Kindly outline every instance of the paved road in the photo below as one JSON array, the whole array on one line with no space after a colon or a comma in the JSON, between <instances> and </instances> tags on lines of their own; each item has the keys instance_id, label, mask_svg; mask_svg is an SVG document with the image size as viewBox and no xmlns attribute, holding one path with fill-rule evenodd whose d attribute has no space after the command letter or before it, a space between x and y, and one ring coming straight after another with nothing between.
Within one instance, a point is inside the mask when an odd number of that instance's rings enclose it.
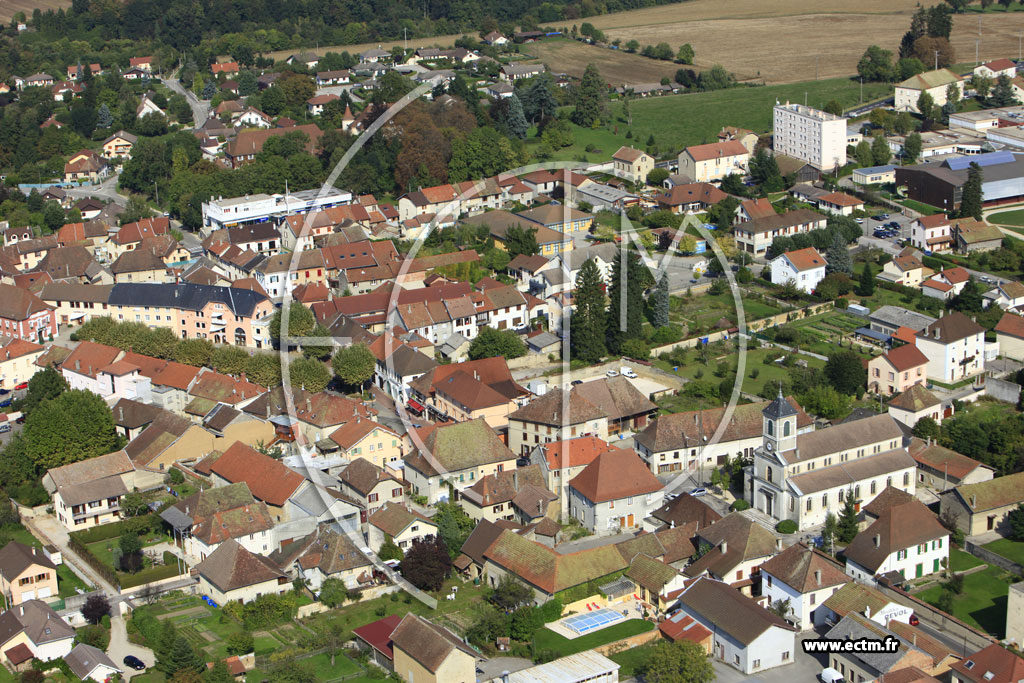
<instances>
[{"instance_id":1,"label":"paved road","mask_svg":"<svg viewBox=\"0 0 1024 683\"><path fill-rule=\"evenodd\" d=\"M163 83L176 93L184 96L189 104L193 114L194 128L202 125L208 120L210 109L210 103L196 97L190 90L186 90L180 83L179 79L169 77L163 79Z\"/></svg>"},{"instance_id":2,"label":"paved road","mask_svg":"<svg viewBox=\"0 0 1024 683\"><path fill-rule=\"evenodd\" d=\"M56 545L61 551L65 561L75 566L97 587L109 596L119 596L119 591L101 576L79 557L77 553L70 549L68 532L54 516L32 511L26 511L22 508L22 521L34 535L45 543Z\"/></svg>"},{"instance_id":3,"label":"paved road","mask_svg":"<svg viewBox=\"0 0 1024 683\"><path fill-rule=\"evenodd\" d=\"M111 619L111 636L107 652L115 663L125 669L123 677L129 679L136 675L141 675L145 672L138 672L122 665L124 657L130 654L140 659L149 667L155 666L156 660L155 655L149 648L129 642L124 617L114 615Z\"/></svg>"},{"instance_id":4,"label":"paved road","mask_svg":"<svg viewBox=\"0 0 1024 683\"><path fill-rule=\"evenodd\" d=\"M878 108L892 106L894 103L894 98L887 98L887 99L855 108L845 112L845 117L854 117L862 115Z\"/></svg>"},{"instance_id":5,"label":"paved road","mask_svg":"<svg viewBox=\"0 0 1024 683\"><path fill-rule=\"evenodd\" d=\"M121 206L126 206L127 201L127 197L119 193L117 189L119 174L115 173L99 184L89 186L68 188L65 190L68 195L76 198L95 197L107 201L111 201Z\"/></svg>"}]
</instances>

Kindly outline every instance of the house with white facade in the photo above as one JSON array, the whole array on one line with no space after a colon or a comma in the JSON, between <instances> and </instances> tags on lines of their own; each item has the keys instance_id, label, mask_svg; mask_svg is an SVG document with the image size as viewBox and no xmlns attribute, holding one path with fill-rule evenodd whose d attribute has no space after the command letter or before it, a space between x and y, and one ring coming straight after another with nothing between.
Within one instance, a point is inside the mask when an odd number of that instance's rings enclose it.
<instances>
[{"instance_id":1,"label":"house with white facade","mask_svg":"<svg viewBox=\"0 0 1024 683\"><path fill-rule=\"evenodd\" d=\"M663 486L633 449L611 449L599 455L569 482L569 512L572 517L580 521L584 527L599 535L639 529L650 513L661 507L663 500Z\"/></svg>"},{"instance_id":2,"label":"house with white facade","mask_svg":"<svg viewBox=\"0 0 1024 683\"><path fill-rule=\"evenodd\" d=\"M949 531L940 524L936 516L920 501L914 499L890 506L883 510L872 524L858 534L845 550L846 573L858 581L873 583L876 576L890 572L897 572L909 580L942 571L948 561L949 549Z\"/></svg>"},{"instance_id":3,"label":"house with white facade","mask_svg":"<svg viewBox=\"0 0 1024 683\"><path fill-rule=\"evenodd\" d=\"M772 283L778 285L784 285L790 282L794 283L799 289L809 294L814 292L818 284L825 276L827 263L824 257L813 246L802 249L786 252L770 261Z\"/></svg>"},{"instance_id":4,"label":"house with white facade","mask_svg":"<svg viewBox=\"0 0 1024 683\"><path fill-rule=\"evenodd\" d=\"M290 579L276 564L266 557L250 551L233 539L229 539L216 548L213 552L195 567L199 578L199 587L203 594L210 596L213 601L221 605L234 601L248 603L264 595L280 594L291 591L293 587Z\"/></svg>"},{"instance_id":5,"label":"house with white facade","mask_svg":"<svg viewBox=\"0 0 1024 683\"><path fill-rule=\"evenodd\" d=\"M1004 75L1011 79L1015 77L1017 73L1017 66L1011 59L1005 58L1001 58L980 65L974 68L973 75L984 77L993 81L997 80L1000 76Z\"/></svg>"},{"instance_id":6,"label":"house with white facade","mask_svg":"<svg viewBox=\"0 0 1024 683\"><path fill-rule=\"evenodd\" d=\"M715 182L731 174L736 174L742 177L747 174L751 155L745 146L737 140L726 141L693 146L684 149L678 156L678 173L688 176L692 182Z\"/></svg>"},{"instance_id":7,"label":"house with white facade","mask_svg":"<svg viewBox=\"0 0 1024 683\"><path fill-rule=\"evenodd\" d=\"M920 216L911 223L911 245L918 249L928 252L944 252L951 251L953 246L952 227L952 221L943 213L926 216Z\"/></svg>"},{"instance_id":8,"label":"house with white facade","mask_svg":"<svg viewBox=\"0 0 1024 683\"><path fill-rule=\"evenodd\" d=\"M973 320L960 312L954 312L946 315L916 334L916 345L924 355L928 357L928 378L935 381L954 383L983 374L985 366L985 329Z\"/></svg>"},{"instance_id":9,"label":"house with white facade","mask_svg":"<svg viewBox=\"0 0 1024 683\"><path fill-rule=\"evenodd\" d=\"M961 99L963 95L963 79L948 69L944 68L915 75L896 85L895 90L894 110L899 111L906 111L919 114L917 103L922 93L927 92L931 97L936 107L940 107L947 102L947 90L951 85L957 88Z\"/></svg>"},{"instance_id":10,"label":"house with white facade","mask_svg":"<svg viewBox=\"0 0 1024 683\"><path fill-rule=\"evenodd\" d=\"M34 658L43 661L48 661L65 657L72 649L76 634L75 630L45 602L36 599L14 606L0 614L0 650L3 654L3 661L16 667Z\"/></svg>"},{"instance_id":11,"label":"house with white facade","mask_svg":"<svg viewBox=\"0 0 1024 683\"><path fill-rule=\"evenodd\" d=\"M851 581L843 586L826 600L820 608L814 612L815 627L833 626L850 613L859 613L877 624L885 625L894 620L907 624L914 611L913 607L893 600L874 587L855 581Z\"/></svg>"},{"instance_id":12,"label":"house with white facade","mask_svg":"<svg viewBox=\"0 0 1024 683\"><path fill-rule=\"evenodd\" d=\"M795 628L776 615L728 585L702 576L680 594L677 605L680 610L713 633L712 656L748 675L792 663L795 655Z\"/></svg>"},{"instance_id":13,"label":"house with white facade","mask_svg":"<svg viewBox=\"0 0 1024 683\"><path fill-rule=\"evenodd\" d=\"M185 556L196 562L201 562L211 555L221 544L230 540L236 541L255 554L268 554L275 549L273 537L274 522L265 503L256 500L244 482L206 489L181 500L164 510L160 515L174 530L175 542L182 550Z\"/></svg>"},{"instance_id":14,"label":"house with white facade","mask_svg":"<svg viewBox=\"0 0 1024 683\"><path fill-rule=\"evenodd\" d=\"M970 273L963 267L958 266L950 268L944 268L921 282L921 291L926 296L947 301L960 294L970 279Z\"/></svg>"},{"instance_id":15,"label":"house with white facade","mask_svg":"<svg viewBox=\"0 0 1024 683\"><path fill-rule=\"evenodd\" d=\"M1000 282L994 288L983 295L983 302L986 307L996 305L1005 310L1009 310L1013 309L1018 315L1023 309L1018 308L1024 305L1024 282L1012 281Z\"/></svg>"},{"instance_id":16,"label":"house with white facade","mask_svg":"<svg viewBox=\"0 0 1024 683\"><path fill-rule=\"evenodd\" d=\"M437 534L437 526L428 518L402 504L392 503L387 503L369 518L367 540L370 548L378 552L388 537L403 551L408 550L415 541L422 541Z\"/></svg>"},{"instance_id":17,"label":"house with white facade","mask_svg":"<svg viewBox=\"0 0 1024 683\"><path fill-rule=\"evenodd\" d=\"M834 593L852 580L844 571L843 565L830 556L801 542L793 545L761 565L761 591L771 606L789 603L785 619L802 631L814 628L814 612Z\"/></svg>"},{"instance_id":18,"label":"house with white facade","mask_svg":"<svg viewBox=\"0 0 1024 683\"><path fill-rule=\"evenodd\" d=\"M915 384L892 398L887 406L887 410L890 416L910 429L914 428L920 419L928 418L940 425L945 417L952 416L953 407L951 402L948 407L948 412L944 409L942 401L937 397L922 384Z\"/></svg>"}]
</instances>

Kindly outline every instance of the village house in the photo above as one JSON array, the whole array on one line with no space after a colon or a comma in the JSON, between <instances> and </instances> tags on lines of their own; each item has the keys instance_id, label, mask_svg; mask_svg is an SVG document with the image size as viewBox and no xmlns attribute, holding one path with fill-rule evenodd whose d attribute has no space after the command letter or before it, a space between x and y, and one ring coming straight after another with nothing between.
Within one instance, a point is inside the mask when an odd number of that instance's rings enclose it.
<instances>
[{"instance_id":1,"label":"village house","mask_svg":"<svg viewBox=\"0 0 1024 683\"><path fill-rule=\"evenodd\" d=\"M248 603L264 595L281 594L292 590L292 584L287 575L283 572L269 559L259 554L251 552L232 538L222 543L207 557L194 567L198 573L200 590L218 604L222 605L234 601Z\"/></svg>"},{"instance_id":2,"label":"village house","mask_svg":"<svg viewBox=\"0 0 1024 683\"><path fill-rule=\"evenodd\" d=\"M106 176L108 169L106 161L94 152L90 150L83 150L72 156L64 166L64 183L97 182Z\"/></svg>"},{"instance_id":3,"label":"village house","mask_svg":"<svg viewBox=\"0 0 1024 683\"><path fill-rule=\"evenodd\" d=\"M738 512L731 512L720 520L696 531L696 546L707 546L707 552L685 568L684 573L689 577L694 578L706 575L729 584L740 592L750 595L752 586L761 565L781 550L781 546L772 533Z\"/></svg>"},{"instance_id":4,"label":"village house","mask_svg":"<svg viewBox=\"0 0 1024 683\"><path fill-rule=\"evenodd\" d=\"M654 168L654 159L646 153L629 146L622 146L612 157L614 175L634 183L641 182L645 183L647 176Z\"/></svg>"},{"instance_id":5,"label":"village house","mask_svg":"<svg viewBox=\"0 0 1024 683\"><path fill-rule=\"evenodd\" d=\"M953 312L944 316L916 334L916 346L928 359L927 379L948 383L955 383L983 373L985 365L985 329L963 313Z\"/></svg>"},{"instance_id":6,"label":"village house","mask_svg":"<svg viewBox=\"0 0 1024 683\"><path fill-rule=\"evenodd\" d=\"M1024 317L1015 313L1007 312L1002 316L994 329L999 347L1000 355L1015 360L1024 360Z\"/></svg>"},{"instance_id":7,"label":"village house","mask_svg":"<svg viewBox=\"0 0 1024 683\"><path fill-rule=\"evenodd\" d=\"M952 233L952 223L943 212L927 216L921 216L911 222L911 235L910 240L912 246L923 251L940 253L951 251L953 242ZM896 181L894 177L890 182Z\"/></svg>"},{"instance_id":8,"label":"village house","mask_svg":"<svg viewBox=\"0 0 1024 683\"><path fill-rule=\"evenodd\" d=\"M876 277L884 281L915 289L919 287L925 276L926 269L914 248L907 247L902 250L891 260L884 265L882 270Z\"/></svg>"},{"instance_id":9,"label":"village house","mask_svg":"<svg viewBox=\"0 0 1024 683\"><path fill-rule=\"evenodd\" d=\"M570 515L581 522L584 527L599 535L640 528L649 514L662 505L663 497L663 484L658 481L633 450L611 449L598 455L577 475L569 483L569 505Z\"/></svg>"},{"instance_id":10,"label":"village house","mask_svg":"<svg viewBox=\"0 0 1024 683\"><path fill-rule=\"evenodd\" d=\"M17 671L19 667L33 658L43 661L50 661L67 656L72 649L77 632L45 602L36 599L26 601L8 609L0 615L0 649L6 661Z\"/></svg>"},{"instance_id":11,"label":"village house","mask_svg":"<svg viewBox=\"0 0 1024 683\"><path fill-rule=\"evenodd\" d=\"M100 683L110 680L115 676L122 674L123 670L103 651L85 643L78 643L63 659L75 676L84 681L90 680Z\"/></svg>"},{"instance_id":12,"label":"village house","mask_svg":"<svg viewBox=\"0 0 1024 683\"><path fill-rule=\"evenodd\" d=\"M1015 473L976 483L962 484L940 495L940 512L942 516L951 516L956 522L957 527L968 536L978 535L991 531L1005 532L1007 515L1024 501L1024 473Z\"/></svg>"},{"instance_id":13,"label":"village house","mask_svg":"<svg viewBox=\"0 0 1024 683\"><path fill-rule=\"evenodd\" d=\"M950 665L950 683L1014 683L1024 678L1024 658L1006 648L1001 643L993 643L980 650L968 655L961 660Z\"/></svg>"},{"instance_id":14,"label":"village house","mask_svg":"<svg viewBox=\"0 0 1024 683\"><path fill-rule=\"evenodd\" d=\"M666 192L655 196L659 207L666 209L676 214L683 214L701 212L726 199L728 195L711 183L704 182L679 185L674 185ZM668 246L663 244L663 248Z\"/></svg>"},{"instance_id":15,"label":"village house","mask_svg":"<svg viewBox=\"0 0 1024 683\"><path fill-rule=\"evenodd\" d=\"M330 433L328 437L339 449L338 454L352 461L365 460L382 469L394 468L402 457L403 449L400 436L389 428L368 418L357 416Z\"/></svg>"},{"instance_id":16,"label":"village house","mask_svg":"<svg viewBox=\"0 0 1024 683\"><path fill-rule=\"evenodd\" d=\"M959 295L971 277L969 272L963 267L957 266L950 268L945 268L924 280L921 284L921 291L926 296L947 301Z\"/></svg>"},{"instance_id":17,"label":"village house","mask_svg":"<svg viewBox=\"0 0 1024 683\"><path fill-rule=\"evenodd\" d=\"M426 496L429 504L433 504L448 493L444 482L452 484L457 491L467 488L484 476L515 468L516 455L504 444L496 432L482 418L461 423L415 428L406 436L412 440L413 450L404 459L405 480L411 484L411 494Z\"/></svg>"},{"instance_id":18,"label":"village house","mask_svg":"<svg viewBox=\"0 0 1024 683\"><path fill-rule=\"evenodd\" d=\"M688 147L678 155L678 173L689 177L692 182L712 182L719 181L727 175L736 174L742 177L746 176L751 154L742 143L737 139Z\"/></svg>"},{"instance_id":19,"label":"village house","mask_svg":"<svg viewBox=\"0 0 1024 683\"><path fill-rule=\"evenodd\" d=\"M340 580L349 590L357 590L371 583L374 570L372 561L343 533L339 533L328 525L320 525L313 533L283 546L268 557L271 562L296 578L302 580L315 592L319 592L327 579Z\"/></svg>"},{"instance_id":20,"label":"village house","mask_svg":"<svg viewBox=\"0 0 1024 683\"><path fill-rule=\"evenodd\" d=\"M958 99L963 95L963 82L961 78L948 69L940 69L919 74L911 77L895 85L895 93L894 110L899 111L908 111L912 113L920 113L917 104L922 93L927 92L933 100L935 106L940 107L947 102L947 90L951 85L955 86L959 94Z\"/></svg>"},{"instance_id":21,"label":"village house","mask_svg":"<svg viewBox=\"0 0 1024 683\"><path fill-rule=\"evenodd\" d=\"M949 550L949 531L941 525L935 515L922 503L915 499L892 505L878 511L877 498L864 512L878 518L857 535L845 551L846 573L858 581L873 583L877 576L891 572L897 572L906 579L918 578L941 571L948 562Z\"/></svg>"},{"instance_id":22,"label":"village house","mask_svg":"<svg viewBox=\"0 0 1024 683\"><path fill-rule=\"evenodd\" d=\"M852 580L844 571L844 566L829 555L801 542L790 546L764 563L760 567L762 595L766 596L769 606L788 603L789 609L784 617L801 631L812 629L815 623L814 615L819 606L841 587Z\"/></svg>"},{"instance_id":23,"label":"village house","mask_svg":"<svg viewBox=\"0 0 1024 683\"><path fill-rule=\"evenodd\" d=\"M143 489L159 484L159 479L147 482L148 477L137 477L134 465L124 451L117 452L48 470L43 479L43 486L51 493L55 517L70 531L74 531L117 521L121 518L120 507L123 496L129 492L128 484Z\"/></svg>"},{"instance_id":24,"label":"village house","mask_svg":"<svg viewBox=\"0 0 1024 683\"><path fill-rule=\"evenodd\" d=\"M40 548L15 541L11 541L0 550L0 590L8 606L15 606L34 599L44 600L58 596L58 582L56 566Z\"/></svg>"},{"instance_id":25,"label":"village house","mask_svg":"<svg viewBox=\"0 0 1024 683\"><path fill-rule=\"evenodd\" d=\"M770 263L772 283L778 285L785 285L791 282L799 289L809 294L813 293L820 282L825 277L827 263L824 257L813 246L802 249L786 252L773 259Z\"/></svg>"},{"instance_id":26,"label":"village house","mask_svg":"<svg viewBox=\"0 0 1024 683\"><path fill-rule=\"evenodd\" d=\"M894 601L874 587L851 580L830 596L814 614L816 628L826 627L830 628L838 623L844 617L852 613L859 613L879 625L890 625L896 621L908 624L914 609L902 603Z\"/></svg>"},{"instance_id":27,"label":"village house","mask_svg":"<svg viewBox=\"0 0 1024 683\"><path fill-rule=\"evenodd\" d=\"M712 656L748 675L761 671L792 663L795 655L795 629L782 619L727 584L703 576L685 589L679 597L678 606L683 613L714 633Z\"/></svg>"},{"instance_id":28,"label":"village house","mask_svg":"<svg viewBox=\"0 0 1024 683\"><path fill-rule=\"evenodd\" d=\"M485 520L493 522L500 520L528 523L548 516L549 504L558 498L545 487L543 472L539 465L530 465L484 476L472 486L460 491L460 503L470 517L475 521Z\"/></svg>"},{"instance_id":29,"label":"village house","mask_svg":"<svg viewBox=\"0 0 1024 683\"><path fill-rule=\"evenodd\" d=\"M921 419L928 418L934 421L937 425L942 423L943 419L952 415L953 410L952 403L944 407L942 401L926 388L924 384L915 384L892 398L887 406L887 411L891 417L912 430Z\"/></svg>"},{"instance_id":30,"label":"village house","mask_svg":"<svg viewBox=\"0 0 1024 683\"><path fill-rule=\"evenodd\" d=\"M592 435L604 440L608 439L608 414L575 391L570 391L568 401L564 400L563 389L554 389L533 400L509 415L508 447L512 452L527 457L533 449L542 442L560 441L577 437ZM563 403L568 403L568 412L563 415Z\"/></svg>"},{"instance_id":31,"label":"village house","mask_svg":"<svg viewBox=\"0 0 1024 683\"><path fill-rule=\"evenodd\" d=\"M1024 283L1011 280L1011 281L997 283L995 287L983 295L984 299L984 305L988 307L994 304L1005 310L1010 310L1019 314L1024 313L1024 309L1020 308L1024 303Z\"/></svg>"},{"instance_id":32,"label":"village house","mask_svg":"<svg viewBox=\"0 0 1024 683\"><path fill-rule=\"evenodd\" d=\"M340 473L339 478L342 493L358 502L364 508L360 513L360 524L365 524L370 517L386 503L404 504L406 484L387 471L364 458L356 458Z\"/></svg>"},{"instance_id":33,"label":"village house","mask_svg":"<svg viewBox=\"0 0 1024 683\"><path fill-rule=\"evenodd\" d=\"M973 75L981 76L996 81L1000 76L1004 75L1011 79L1016 78L1017 70L1016 64L1011 59L1005 58L1001 58L980 65L974 68Z\"/></svg>"},{"instance_id":34,"label":"village house","mask_svg":"<svg viewBox=\"0 0 1024 683\"><path fill-rule=\"evenodd\" d=\"M15 387L28 382L38 369L36 362L46 351L46 347L36 343L5 335L0 335L0 389L10 390Z\"/></svg>"},{"instance_id":35,"label":"village house","mask_svg":"<svg viewBox=\"0 0 1024 683\"><path fill-rule=\"evenodd\" d=\"M434 522L403 504L388 502L368 518L367 539L370 548L378 553L389 537L402 551L408 550L414 542L424 540L437 535L437 527Z\"/></svg>"},{"instance_id":36,"label":"village house","mask_svg":"<svg viewBox=\"0 0 1024 683\"><path fill-rule=\"evenodd\" d=\"M408 612L391 634L390 644L393 650L394 670L403 680L418 683L476 683L476 661L482 656L445 627L433 623L421 617Z\"/></svg>"},{"instance_id":37,"label":"village house","mask_svg":"<svg viewBox=\"0 0 1024 683\"><path fill-rule=\"evenodd\" d=\"M928 359L915 345L907 344L902 346L894 347L883 354L872 358L868 363L868 389L874 393L879 393L889 396L903 392L915 385L926 383Z\"/></svg>"},{"instance_id":38,"label":"village house","mask_svg":"<svg viewBox=\"0 0 1024 683\"><path fill-rule=\"evenodd\" d=\"M737 247L751 254L763 255L776 237L787 236L824 228L828 219L821 214L808 209L797 209L786 213L760 218L741 223L735 227L735 236Z\"/></svg>"},{"instance_id":39,"label":"village house","mask_svg":"<svg viewBox=\"0 0 1024 683\"><path fill-rule=\"evenodd\" d=\"M106 159L125 158L130 157L133 148L138 138L134 135L121 130L104 140L102 144L103 156Z\"/></svg>"},{"instance_id":40,"label":"village house","mask_svg":"<svg viewBox=\"0 0 1024 683\"><path fill-rule=\"evenodd\" d=\"M929 672L933 667L933 656L923 649L925 636L921 637L921 646L918 645L916 634L911 634L910 640L900 637L885 625L880 624L857 612L851 612L838 621L823 637L840 641L857 641L863 639L882 641L892 638L899 646L894 653L887 650L879 652L835 653L827 655L830 666L839 672L849 680L878 681L880 676L912 667L918 667Z\"/></svg>"},{"instance_id":41,"label":"village house","mask_svg":"<svg viewBox=\"0 0 1024 683\"><path fill-rule=\"evenodd\" d=\"M544 487L555 494L559 502L559 519L568 518L570 500L568 484L574 478L599 455L612 448L607 442L594 436L586 436L569 439L541 443L534 447L530 453L530 462L535 465L539 465L544 478Z\"/></svg>"},{"instance_id":42,"label":"village house","mask_svg":"<svg viewBox=\"0 0 1024 683\"><path fill-rule=\"evenodd\" d=\"M206 559L223 543L234 540L256 555L267 554L273 551L273 532L274 522L265 503L257 501L244 482L206 489L180 500L160 513L161 518L171 526L174 532L174 542L191 561L200 562ZM233 552L220 558L233 558Z\"/></svg>"},{"instance_id":43,"label":"village house","mask_svg":"<svg viewBox=\"0 0 1024 683\"><path fill-rule=\"evenodd\" d=\"M985 482L994 478L994 468L940 445L930 439L926 440L914 437L911 441L909 452L917 463L918 473L918 485L940 493L956 486Z\"/></svg>"},{"instance_id":44,"label":"village house","mask_svg":"<svg viewBox=\"0 0 1024 683\"><path fill-rule=\"evenodd\" d=\"M524 403L530 393L514 380L503 356L448 365L438 365L410 383L411 396L435 418L463 422L482 418L493 428L501 432L507 429L509 415Z\"/></svg>"}]
</instances>

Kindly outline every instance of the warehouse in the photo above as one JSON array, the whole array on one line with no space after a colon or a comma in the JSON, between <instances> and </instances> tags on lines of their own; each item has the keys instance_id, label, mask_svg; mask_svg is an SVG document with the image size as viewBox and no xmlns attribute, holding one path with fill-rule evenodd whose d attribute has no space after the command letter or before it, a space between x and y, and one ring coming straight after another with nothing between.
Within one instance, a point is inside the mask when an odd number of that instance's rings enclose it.
<instances>
[{"instance_id":1,"label":"warehouse","mask_svg":"<svg viewBox=\"0 0 1024 683\"><path fill-rule=\"evenodd\" d=\"M934 206L948 213L952 213L959 207L970 164L975 163L982 167L984 205L989 206L1024 200L1024 154L1017 154L1007 151L999 151L967 157L961 157L896 168L896 186L906 188L907 198Z\"/></svg>"}]
</instances>

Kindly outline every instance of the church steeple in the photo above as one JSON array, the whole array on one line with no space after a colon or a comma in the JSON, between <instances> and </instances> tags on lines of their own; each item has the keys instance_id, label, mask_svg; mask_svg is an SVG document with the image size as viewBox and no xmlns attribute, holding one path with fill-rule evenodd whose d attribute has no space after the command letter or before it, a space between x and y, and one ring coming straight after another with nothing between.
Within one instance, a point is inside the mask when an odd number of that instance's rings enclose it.
<instances>
[{"instance_id":1,"label":"church steeple","mask_svg":"<svg viewBox=\"0 0 1024 683\"><path fill-rule=\"evenodd\" d=\"M763 433L765 450L783 453L796 447L796 421L797 411L782 394L781 383L778 395L762 412L764 419L764 426Z\"/></svg>"}]
</instances>

